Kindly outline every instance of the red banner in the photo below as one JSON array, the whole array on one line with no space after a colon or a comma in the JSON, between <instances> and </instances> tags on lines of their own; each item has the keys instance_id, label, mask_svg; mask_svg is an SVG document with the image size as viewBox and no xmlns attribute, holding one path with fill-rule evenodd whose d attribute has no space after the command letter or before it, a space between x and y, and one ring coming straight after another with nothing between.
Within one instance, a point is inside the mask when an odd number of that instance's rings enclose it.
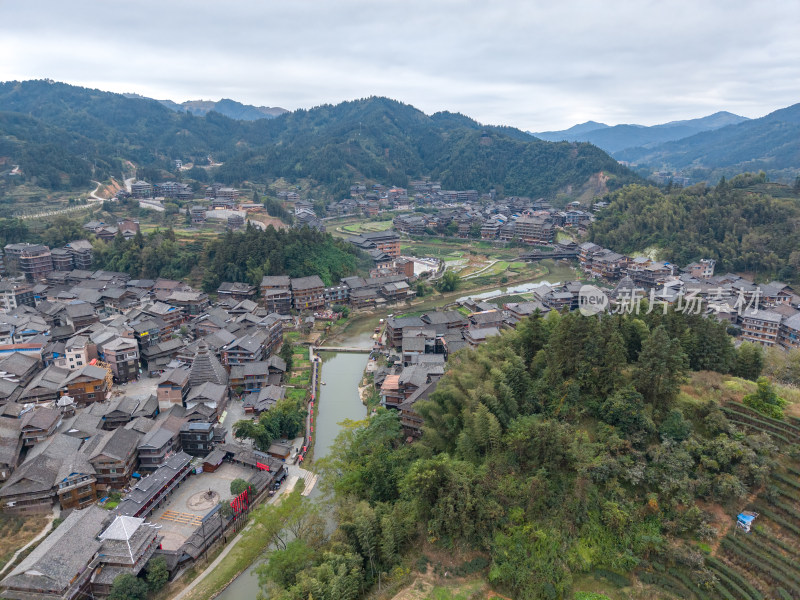
<instances>
[{"instance_id":1,"label":"red banner","mask_svg":"<svg viewBox=\"0 0 800 600\"><path fill-rule=\"evenodd\" d=\"M263 471L270 471L270 469L269 465L263 463L257 462L256 465L257 468Z\"/></svg>"},{"instance_id":2,"label":"red banner","mask_svg":"<svg viewBox=\"0 0 800 600\"><path fill-rule=\"evenodd\" d=\"M245 511L249 507L248 492L249 491L245 490L236 496L230 504L233 510L235 515L237 515Z\"/></svg>"}]
</instances>

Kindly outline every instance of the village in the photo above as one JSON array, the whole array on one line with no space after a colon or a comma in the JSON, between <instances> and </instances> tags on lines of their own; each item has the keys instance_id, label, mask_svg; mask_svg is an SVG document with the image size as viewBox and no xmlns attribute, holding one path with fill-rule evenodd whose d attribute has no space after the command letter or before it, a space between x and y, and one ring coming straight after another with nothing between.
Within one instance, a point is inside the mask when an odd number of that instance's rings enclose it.
<instances>
[{"instance_id":1,"label":"village","mask_svg":"<svg viewBox=\"0 0 800 600\"><path fill-rule=\"evenodd\" d=\"M0 292L0 501L4 514L44 514L64 520L31 554L2 574L3 597L24 599L34 592L72 599L84 593L106 596L118 574L138 574L153 555L163 556L172 575L186 569L212 548L226 543L241 527L251 506L274 497L283 482L305 481L309 494L316 477L302 465L313 444L314 401L319 389L316 350L334 322L343 322L342 309L366 315L374 322L367 382L385 408L399 411L405 439L410 443L422 435L423 420L414 405L432 395L454 352L484 343L529 316L580 309L584 286L595 283L610 298L606 310L639 310L632 301L647 300L647 310L692 307L701 313L727 322L741 341L785 348L800 347L800 296L781 281L758 285L736 274L714 275L714 260L706 259L682 267L644 257L628 257L588 242L579 244L562 233L580 234L594 217L576 206L560 212L545 202L513 197L472 210L477 194L439 191L431 182L417 182L415 191L437 211L394 215L394 229L360 230L344 237L372 260L368 276L351 276L327 287L319 276L265 275L258 287L244 282L223 282L212 295L179 281L133 279L125 273L92 270L92 244L84 238L53 249L41 244L15 243L4 246ZM517 294L504 290L451 300L431 310L412 312L418 281L434 282L453 266L439 259L400 250L413 237L449 233L456 237L477 237L497 244L520 243L519 261L530 263L547 260L571 263L580 279L536 284ZM302 402L309 417L297 438L275 440L263 450L233 435L235 422L257 418L287 397ZM395 188L367 193L357 186L352 193L366 198L335 209L372 215L373 203L398 208L408 205L406 191ZM112 225L94 220L84 224L85 233L107 240L136 237L140 226L136 219L123 219ZM191 210L192 218L236 209L237 190L209 187L216 197L207 211ZM294 205L298 226L326 227L307 204L288 193L283 198ZM247 481L249 497L231 496L231 481ZM153 188L136 181L132 194L150 197ZM240 214L225 216L228 228L241 227ZM294 369L282 356L294 356Z\"/></svg>"}]
</instances>

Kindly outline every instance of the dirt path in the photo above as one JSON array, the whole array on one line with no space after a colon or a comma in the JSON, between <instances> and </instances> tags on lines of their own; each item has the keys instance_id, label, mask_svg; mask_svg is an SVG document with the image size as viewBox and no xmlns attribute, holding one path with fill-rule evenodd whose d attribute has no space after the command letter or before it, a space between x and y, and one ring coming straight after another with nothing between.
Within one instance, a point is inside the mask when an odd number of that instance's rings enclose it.
<instances>
[{"instance_id":1,"label":"dirt path","mask_svg":"<svg viewBox=\"0 0 800 600\"><path fill-rule=\"evenodd\" d=\"M721 527L715 540L711 545L711 556L715 557L722 540L729 532L732 527L735 526L735 520L726 514L719 505L703 507L707 510L712 513L721 524ZM752 504L758 495L758 492L754 492L747 497L743 506L748 506Z\"/></svg>"},{"instance_id":2,"label":"dirt path","mask_svg":"<svg viewBox=\"0 0 800 600\"><path fill-rule=\"evenodd\" d=\"M48 515L46 524L38 534L26 544L16 551L0 572L0 576L4 575L5 573L15 561L21 553L48 535L51 530L52 523L57 516L56 509Z\"/></svg>"}]
</instances>

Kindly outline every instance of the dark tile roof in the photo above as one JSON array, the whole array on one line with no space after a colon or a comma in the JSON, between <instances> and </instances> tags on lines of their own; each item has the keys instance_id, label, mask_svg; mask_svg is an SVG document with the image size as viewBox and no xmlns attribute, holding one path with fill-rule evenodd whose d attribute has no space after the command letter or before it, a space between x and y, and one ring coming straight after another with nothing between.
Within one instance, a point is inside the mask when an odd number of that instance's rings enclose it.
<instances>
[{"instance_id":1,"label":"dark tile roof","mask_svg":"<svg viewBox=\"0 0 800 600\"><path fill-rule=\"evenodd\" d=\"M85 509L73 511L56 530L44 539L2 582L3 586L30 590L31 598L45 597L43 591L59 598L67 589L75 577L85 568L100 548L101 542L98 537L107 522L109 512L95 505Z\"/></svg>"}]
</instances>

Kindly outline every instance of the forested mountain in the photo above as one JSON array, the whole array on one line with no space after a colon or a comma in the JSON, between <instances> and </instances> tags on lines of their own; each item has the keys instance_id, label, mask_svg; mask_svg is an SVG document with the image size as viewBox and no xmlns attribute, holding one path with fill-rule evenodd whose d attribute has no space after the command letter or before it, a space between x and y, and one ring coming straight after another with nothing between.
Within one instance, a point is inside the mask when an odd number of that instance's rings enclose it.
<instances>
[{"instance_id":1,"label":"forested mountain","mask_svg":"<svg viewBox=\"0 0 800 600\"><path fill-rule=\"evenodd\" d=\"M723 181L714 188L701 185L664 192L656 188L633 185L613 193L607 199L611 204L598 215L590 230L591 240L618 251L630 254L653 247L659 249L660 258L682 265L703 257L716 259L718 271L752 272L762 280L776 278L800 283L800 189L783 187L770 190L762 175L742 174L729 181ZM780 189L786 197L776 197L770 193L776 194Z\"/></svg>"},{"instance_id":2,"label":"forested mountain","mask_svg":"<svg viewBox=\"0 0 800 600\"><path fill-rule=\"evenodd\" d=\"M563 131L533 133L536 137L550 141L582 141L589 142L611 153L634 147L647 147L664 142L685 138L704 131L710 131L733 124L744 122L749 119L727 112L721 111L705 117L695 119L670 122L653 126L645 126L633 124L623 124L611 126L590 121Z\"/></svg>"},{"instance_id":3,"label":"forested mountain","mask_svg":"<svg viewBox=\"0 0 800 600\"><path fill-rule=\"evenodd\" d=\"M749 508L760 491L769 501L758 499L762 524L779 533L798 531L794 501L784 502L778 493L794 494L798 471L790 466L791 441L800 439L799 423L766 418L723 396L722 374L732 371L758 377L760 351L747 344L737 351L722 324L698 315L656 311L635 315L610 315L601 319L573 313L533 317L475 349L462 351L449 358L445 375L429 398L413 405L426 421L421 441L405 444L397 411L382 410L368 420L345 429L326 461L323 480L333 488L338 529L328 539L315 527L272 554L261 579L269 599L289 600L354 598L407 564L404 555L419 563L427 548L488 558L488 579L499 593L520 600L577 598L576 591L603 589L611 597L675 597L687 599L792 597L800 588L796 563L752 550L741 557L727 546L749 548L750 541L726 535L723 548L709 557L701 551L726 533L731 517ZM714 382L704 390L682 385L690 380ZM738 568L750 559L770 569ZM781 405L766 382L763 396ZM777 432L774 439L762 431L761 423ZM757 425L750 429L743 425L748 417ZM771 554L781 547L763 544ZM736 379L737 386L755 385Z\"/></svg>"},{"instance_id":4,"label":"forested mountain","mask_svg":"<svg viewBox=\"0 0 800 600\"><path fill-rule=\"evenodd\" d=\"M6 157L6 169L10 172L12 165L18 165L24 176L42 187L55 190L64 189L68 190L84 188L90 185L92 176L107 177L118 168L116 161L97 160L98 156L111 151L110 147L59 127L45 125L42 121L19 113L0 112L0 157ZM89 155L95 160L94 164L88 159ZM101 147L107 152L99 152ZM5 169L0 166L0 174Z\"/></svg>"},{"instance_id":5,"label":"forested mountain","mask_svg":"<svg viewBox=\"0 0 800 600\"><path fill-rule=\"evenodd\" d=\"M716 181L722 176L730 177L743 172L764 170L771 178L791 182L800 172L800 103L775 111L763 117L701 133L676 141L669 142L648 148L630 148L613 154L617 159L661 169L679 171L692 178Z\"/></svg>"},{"instance_id":6,"label":"forested mountain","mask_svg":"<svg viewBox=\"0 0 800 600\"><path fill-rule=\"evenodd\" d=\"M37 120L42 130L56 127L82 141L81 150L69 153L77 161L83 161L79 172L98 161L111 172L120 171L122 159L132 160L137 166L157 166L168 170L174 158L206 165L208 156L225 164L210 175L225 183L238 184L245 180L262 182L280 176L292 181L309 177L340 197L346 194L352 181L368 179L401 186L413 178L427 175L440 180L445 188L487 190L492 187L509 195L552 196L566 189L579 187L600 170L609 177L609 187L614 188L638 178L591 144L545 143L513 128L483 126L462 115L443 113L428 116L413 107L385 98L372 98L287 113L270 120L239 121L211 112L201 117L172 111L155 100L135 98L45 81L0 83L0 110L26 115ZM11 162L16 161L23 145L42 143L38 136L18 138L4 134L8 148L13 143ZM65 171L65 178L75 174Z\"/></svg>"}]
</instances>

